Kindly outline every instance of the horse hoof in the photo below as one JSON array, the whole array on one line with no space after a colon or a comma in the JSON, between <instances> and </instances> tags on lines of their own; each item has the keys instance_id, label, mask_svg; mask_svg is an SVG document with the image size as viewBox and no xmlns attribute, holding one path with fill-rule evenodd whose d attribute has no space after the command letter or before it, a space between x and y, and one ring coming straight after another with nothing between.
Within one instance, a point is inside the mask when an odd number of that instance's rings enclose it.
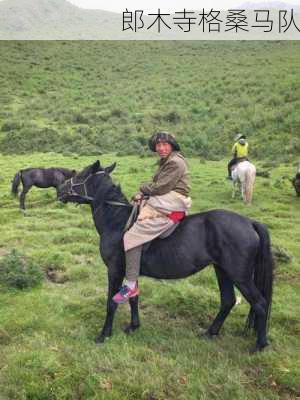
<instances>
[{"instance_id":1,"label":"horse hoof","mask_svg":"<svg viewBox=\"0 0 300 400\"><path fill-rule=\"evenodd\" d=\"M210 333L208 330L203 333L200 333L200 337L202 337L204 339L214 340L215 339L218 337L218 334L214 334Z\"/></svg>"},{"instance_id":2,"label":"horse hoof","mask_svg":"<svg viewBox=\"0 0 300 400\"><path fill-rule=\"evenodd\" d=\"M128 324L124 329L124 333L127 334L129 334L133 332L138 329L140 325L136 325Z\"/></svg>"},{"instance_id":3,"label":"horse hoof","mask_svg":"<svg viewBox=\"0 0 300 400\"><path fill-rule=\"evenodd\" d=\"M249 350L249 353L252 355L256 354L256 353L264 351L264 350L268 345L268 343L267 343L263 345L258 345L257 343L254 347Z\"/></svg>"},{"instance_id":4,"label":"horse hoof","mask_svg":"<svg viewBox=\"0 0 300 400\"><path fill-rule=\"evenodd\" d=\"M100 345L104 343L104 341L109 337L104 335L100 335L96 337L95 341L96 345Z\"/></svg>"}]
</instances>

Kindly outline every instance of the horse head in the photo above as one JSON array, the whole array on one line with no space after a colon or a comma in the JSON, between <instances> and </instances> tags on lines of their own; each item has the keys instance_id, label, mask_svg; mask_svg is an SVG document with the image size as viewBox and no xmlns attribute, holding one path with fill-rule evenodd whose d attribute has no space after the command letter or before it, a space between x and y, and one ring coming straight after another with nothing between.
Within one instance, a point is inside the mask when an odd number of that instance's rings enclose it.
<instances>
[{"instance_id":1,"label":"horse head","mask_svg":"<svg viewBox=\"0 0 300 400\"><path fill-rule=\"evenodd\" d=\"M70 202L82 204L90 204L94 199L95 195L99 188L109 181L111 181L109 174L115 169L116 163L104 168L101 165L98 159L96 162L88 166L81 171L77 173L72 177L59 186L58 191L58 199L64 203ZM97 185L95 183L97 179Z\"/></svg>"}]
</instances>

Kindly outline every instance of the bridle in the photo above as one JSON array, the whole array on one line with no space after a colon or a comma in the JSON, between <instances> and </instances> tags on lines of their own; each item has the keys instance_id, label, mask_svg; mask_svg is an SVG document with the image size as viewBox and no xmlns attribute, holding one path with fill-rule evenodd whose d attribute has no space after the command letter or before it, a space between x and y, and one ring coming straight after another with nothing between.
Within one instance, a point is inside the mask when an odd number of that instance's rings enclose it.
<instances>
[{"instance_id":1,"label":"bridle","mask_svg":"<svg viewBox=\"0 0 300 400\"><path fill-rule=\"evenodd\" d=\"M73 181L73 177L64 182L67 183L69 182L71 186L69 192L68 190L67 195L74 196L84 200L90 201L90 202L94 200L94 197L89 196L87 190L86 184L88 180L92 177L96 175L100 175L105 174L105 171L98 171L97 173L91 174L81 182L75 183ZM128 204L117 201L107 200L106 203L112 205L117 206L121 206L132 207ZM74 188L79 186L83 186L83 189L84 195L78 194L78 193L74 191ZM95 214L98 211L99 207L95 210Z\"/></svg>"},{"instance_id":2,"label":"bridle","mask_svg":"<svg viewBox=\"0 0 300 400\"><path fill-rule=\"evenodd\" d=\"M81 182L75 183L73 181L73 177L67 180L65 183L70 183L71 186L69 192L68 190L67 195L74 196L84 200L91 201L95 200L94 199L94 198L88 195L86 184L89 179L94 176L97 175L105 174L105 171L98 171L97 173L91 174ZM75 191L74 190L75 187L79 187L77 186L83 186L83 189L84 195L79 194Z\"/></svg>"}]
</instances>

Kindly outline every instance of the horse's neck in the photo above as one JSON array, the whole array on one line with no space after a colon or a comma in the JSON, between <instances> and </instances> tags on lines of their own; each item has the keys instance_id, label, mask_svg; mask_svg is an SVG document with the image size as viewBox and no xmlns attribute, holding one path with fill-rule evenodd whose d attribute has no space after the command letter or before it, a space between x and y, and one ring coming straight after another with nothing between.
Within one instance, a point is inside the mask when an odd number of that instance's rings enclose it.
<instances>
[{"instance_id":1,"label":"horse's neck","mask_svg":"<svg viewBox=\"0 0 300 400\"><path fill-rule=\"evenodd\" d=\"M67 178L72 176L72 171L68 169L64 168L54 168L54 170L56 170L61 173Z\"/></svg>"},{"instance_id":2,"label":"horse's neck","mask_svg":"<svg viewBox=\"0 0 300 400\"><path fill-rule=\"evenodd\" d=\"M92 209L94 221L96 227L98 232L101 236L106 234L110 235L119 233L123 235L123 230L128 219L132 208L123 194L120 189L113 184L113 186L104 191L100 189L99 192L101 193L96 193L95 199L92 205ZM114 202L123 204L125 205L111 204L108 202Z\"/></svg>"}]
</instances>

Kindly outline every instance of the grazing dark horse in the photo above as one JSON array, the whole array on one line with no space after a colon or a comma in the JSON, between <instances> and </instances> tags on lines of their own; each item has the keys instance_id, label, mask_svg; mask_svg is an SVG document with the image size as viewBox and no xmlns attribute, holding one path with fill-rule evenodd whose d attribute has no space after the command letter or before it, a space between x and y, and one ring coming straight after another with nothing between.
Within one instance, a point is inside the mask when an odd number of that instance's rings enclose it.
<instances>
[{"instance_id":1,"label":"grazing dark horse","mask_svg":"<svg viewBox=\"0 0 300 400\"><path fill-rule=\"evenodd\" d=\"M28 169L21 170L16 173L13 180L11 189L12 193L16 196L18 195L18 188L21 181L24 188L23 189L20 195L20 209L25 210L25 197L28 192L32 186L36 186L40 188L44 188L55 187L56 189L67 179L71 178L76 174L76 170L71 170L64 168L26 168Z\"/></svg>"},{"instance_id":2,"label":"grazing dark horse","mask_svg":"<svg viewBox=\"0 0 300 400\"><path fill-rule=\"evenodd\" d=\"M295 176L292 180L292 183L296 192L297 196L300 196L300 165L298 165L298 168Z\"/></svg>"},{"instance_id":3,"label":"grazing dark horse","mask_svg":"<svg viewBox=\"0 0 300 400\"><path fill-rule=\"evenodd\" d=\"M186 217L180 224L172 235L164 239L156 239L143 249L141 265L141 275L162 279L176 279L188 277L210 264L214 265L221 296L221 304L219 312L205 334L209 337L216 336L235 303L234 285L238 288L251 306L246 326L254 328L257 334L257 339L254 351L261 350L268 344L266 334L272 299L273 263L270 248L270 241L267 229L260 223L230 211L222 210L212 210ZM90 203L96 229L101 237L100 253L108 269L108 283L107 316L103 327L95 342L101 343L112 334L112 324L117 305L112 298L120 288L125 274L125 261L123 245L123 230L132 208L118 186L114 184L109 174L115 168L115 164L103 169L98 161L79 172L72 180L66 181L58 190L59 199L63 202ZM129 332L139 328L138 297L130 298L131 322L125 330Z\"/></svg>"}]
</instances>

